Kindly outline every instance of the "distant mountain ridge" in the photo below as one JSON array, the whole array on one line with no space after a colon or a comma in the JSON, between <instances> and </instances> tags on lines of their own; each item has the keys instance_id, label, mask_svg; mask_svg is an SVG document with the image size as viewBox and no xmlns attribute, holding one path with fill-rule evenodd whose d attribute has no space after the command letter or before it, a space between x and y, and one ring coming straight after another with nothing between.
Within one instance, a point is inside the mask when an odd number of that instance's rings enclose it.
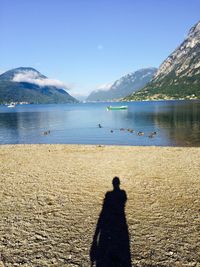
<instances>
[{"instance_id":1,"label":"distant mountain ridge","mask_svg":"<svg viewBox=\"0 0 200 267\"><path fill-rule=\"evenodd\" d=\"M159 99L181 99L179 98L187 99L191 99L200 98L200 21L191 28L186 38L176 50L167 57L167 58L161 65L155 74L151 82L142 89L126 98L124 98L128 100Z\"/></svg>"},{"instance_id":2,"label":"distant mountain ridge","mask_svg":"<svg viewBox=\"0 0 200 267\"><path fill-rule=\"evenodd\" d=\"M87 101L102 101L118 99L122 98L133 92L137 91L143 87L151 80L157 69L152 67L150 68L146 68L138 70L132 73L126 75L122 77L118 80L113 83L108 90L96 90L94 91L88 96Z\"/></svg>"},{"instance_id":3,"label":"distant mountain ridge","mask_svg":"<svg viewBox=\"0 0 200 267\"><path fill-rule=\"evenodd\" d=\"M10 70L0 75L0 103L18 102L41 103L71 103L78 102L77 100L66 92L63 87L65 85L60 82L61 81L49 79L38 71L33 68L29 67L21 67L14 69Z\"/></svg>"}]
</instances>

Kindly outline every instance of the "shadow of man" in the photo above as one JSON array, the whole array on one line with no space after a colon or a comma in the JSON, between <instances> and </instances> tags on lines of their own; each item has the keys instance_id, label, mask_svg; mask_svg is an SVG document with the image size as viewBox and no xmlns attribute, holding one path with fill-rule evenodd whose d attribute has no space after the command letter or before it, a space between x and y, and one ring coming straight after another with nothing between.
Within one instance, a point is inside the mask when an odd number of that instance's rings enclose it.
<instances>
[{"instance_id":1,"label":"shadow of man","mask_svg":"<svg viewBox=\"0 0 200 267\"><path fill-rule=\"evenodd\" d=\"M113 191L107 192L105 195L103 206L99 217L94 235L93 240L90 251L91 267L96 261L96 267L131 267L131 259L130 252L129 237L128 228L125 215L125 206L127 199L126 192L120 189L120 180L118 177L114 177L112 182L113 184Z\"/></svg>"}]
</instances>

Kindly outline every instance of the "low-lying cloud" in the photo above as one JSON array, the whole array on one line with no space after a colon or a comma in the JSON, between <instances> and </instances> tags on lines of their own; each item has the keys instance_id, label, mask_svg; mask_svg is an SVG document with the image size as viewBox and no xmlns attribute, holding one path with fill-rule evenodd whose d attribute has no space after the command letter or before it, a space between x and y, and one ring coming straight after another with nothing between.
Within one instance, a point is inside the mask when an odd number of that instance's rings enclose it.
<instances>
[{"instance_id":1,"label":"low-lying cloud","mask_svg":"<svg viewBox=\"0 0 200 267\"><path fill-rule=\"evenodd\" d=\"M101 91L106 91L110 89L113 84L114 83L107 83L99 85L96 89L96 91L103 90Z\"/></svg>"},{"instance_id":2,"label":"low-lying cloud","mask_svg":"<svg viewBox=\"0 0 200 267\"><path fill-rule=\"evenodd\" d=\"M18 73L13 77L13 81L16 82L23 82L32 83L37 85L41 87L48 86L54 86L61 89L69 90L70 88L70 86L66 85L66 84L58 80L54 79L45 78L41 78L39 74L37 72L31 71L26 71Z\"/></svg>"}]
</instances>

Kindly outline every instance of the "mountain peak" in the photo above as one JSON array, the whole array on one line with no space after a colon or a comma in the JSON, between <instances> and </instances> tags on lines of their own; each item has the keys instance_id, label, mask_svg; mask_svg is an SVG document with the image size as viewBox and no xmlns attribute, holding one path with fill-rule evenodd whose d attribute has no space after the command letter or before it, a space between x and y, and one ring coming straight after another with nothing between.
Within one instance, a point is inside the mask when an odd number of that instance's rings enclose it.
<instances>
[{"instance_id":1,"label":"mountain peak","mask_svg":"<svg viewBox=\"0 0 200 267\"><path fill-rule=\"evenodd\" d=\"M145 99L180 98L200 98L200 20L190 30L186 38L164 61L160 66L153 78L151 82L145 87L134 95L133 96L134 99Z\"/></svg>"},{"instance_id":2,"label":"mountain peak","mask_svg":"<svg viewBox=\"0 0 200 267\"><path fill-rule=\"evenodd\" d=\"M131 93L140 89L143 87L151 80L157 69L152 67L150 68L146 68L140 69L134 72L127 74L123 76L112 84L108 90L102 90L94 91L88 96L87 100L90 101L104 101L123 98Z\"/></svg>"},{"instance_id":3,"label":"mountain peak","mask_svg":"<svg viewBox=\"0 0 200 267\"><path fill-rule=\"evenodd\" d=\"M200 60L199 56L200 48L199 50L200 42L200 21L192 27L189 32L186 39L182 42L176 50L168 56L168 57L160 66L154 77L154 81L155 80L159 79L167 75L173 71L175 72L175 76L182 72L182 75L191 75L190 70L193 69L198 69L199 67Z\"/></svg>"},{"instance_id":4,"label":"mountain peak","mask_svg":"<svg viewBox=\"0 0 200 267\"><path fill-rule=\"evenodd\" d=\"M40 72L35 69L31 67L19 67L12 70L13 71L17 71L15 72L24 71L33 71L38 73Z\"/></svg>"},{"instance_id":5,"label":"mountain peak","mask_svg":"<svg viewBox=\"0 0 200 267\"><path fill-rule=\"evenodd\" d=\"M15 75L22 73L31 72L35 73L38 77L45 78L47 77L43 75L40 72L35 69L31 67L19 67L17 68L12 69L8 71L7 71L0 75L0 80L8 81L12 81L14 79Z\"/></svg>"},{"instance_id":6,"label":"mountain peak","mask_svg":"<svg viewBox=\"0 0 200 267\"><path fill-rule=\"evenodd\" d=\"M200 32L200 21L199 21L190 29L189 34L189 36L194 34L195 33Z\"/></svg>"},{"instance_id":7,"label":"mountain peak","mask_svg":"<svg viewBox=\"0 0 200 267\"><path fill-rule=\"evenodd\" d=\"M20 102L43 103L62 103L77 102L77 100L67 93L64 89L68 89L67 85L62 82L58 80L53 79L49 79L45 76L35 69L30 67L20 67L18 68L12 69L0 75L0 103L7 102Z\"/></svg>"}]
</instances>

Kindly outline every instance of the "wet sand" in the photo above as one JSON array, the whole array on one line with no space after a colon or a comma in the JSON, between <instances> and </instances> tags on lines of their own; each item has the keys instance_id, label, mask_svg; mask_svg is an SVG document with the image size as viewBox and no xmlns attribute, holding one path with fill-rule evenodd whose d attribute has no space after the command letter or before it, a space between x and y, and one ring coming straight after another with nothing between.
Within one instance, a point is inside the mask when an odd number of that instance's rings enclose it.
<instances>
[{"instance_id":1,"label":"wet sand","mask_svg":"<svg viewBox=\"0 0 200 267\"><path fill-rule=\"evenodd\" d=\"M0 266L10 267L17 266L81 266L86 267L90 266L90 251L93 238L105 194L112 189L112 177L119 176L121 183L121 189L125 190L127 198L125 213L129 236L129 243L132 266L167 266L172 267L181 266L200 266L200 148L150 147L98 146L68 145L8 145L0 146L0 253Z\"/></svg>"}]
</instances>

